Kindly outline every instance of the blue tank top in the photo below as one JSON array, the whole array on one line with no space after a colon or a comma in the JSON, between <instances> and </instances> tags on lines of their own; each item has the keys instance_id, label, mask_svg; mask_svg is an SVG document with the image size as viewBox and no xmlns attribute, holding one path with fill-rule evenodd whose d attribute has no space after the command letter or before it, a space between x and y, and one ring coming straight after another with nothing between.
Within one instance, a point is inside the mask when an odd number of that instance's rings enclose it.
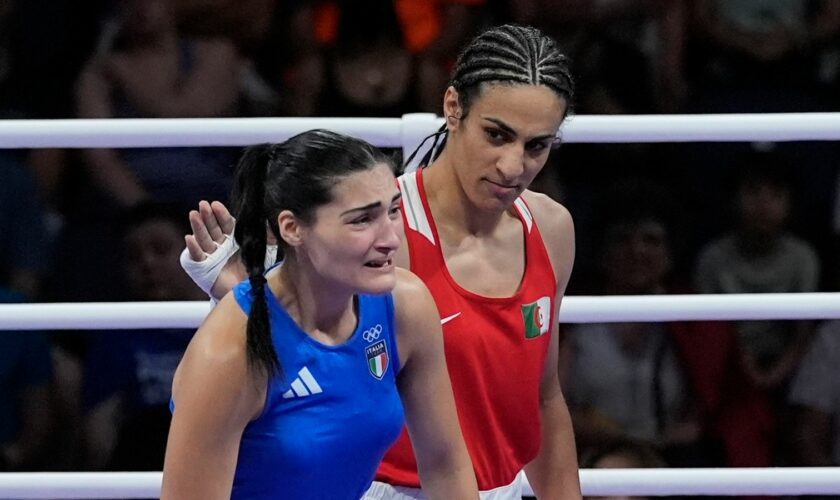
<instances>
[{"instance_id":1,"label":"blue tank top","mask_svg":"<svg viewBox=\"0 0 840 500\"><path fill-rule=\"evenodd\" d=\"M358 325L351 337L340 345L332 346L319 343L300 328L266 286L266 293L273 341L284 375L272 378L269 383L265 408L259 417L247 425L242 436L231 499L359 499L370 485L382 457L399 435L404 421L403 407L396 385L399 362L395 336L393 299L390 294L380 296L358 295ZM247 315L250 311L252 300L250 284L246 281L235 287L234 296Z\"/></svg>"}]
</instances>

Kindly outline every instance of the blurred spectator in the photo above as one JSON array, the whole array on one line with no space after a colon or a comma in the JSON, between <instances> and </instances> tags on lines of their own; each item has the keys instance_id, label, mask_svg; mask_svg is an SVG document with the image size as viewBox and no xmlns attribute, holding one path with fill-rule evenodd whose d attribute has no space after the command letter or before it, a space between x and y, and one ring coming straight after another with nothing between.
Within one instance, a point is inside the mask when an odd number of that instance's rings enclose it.
<instances>
[{"instance_id":1,"label":"blurred spectator","mask_svg":"<svg viewBox=\"0 0 840 500\"><path fill-rule=\"evenodd\" d=\"M5 331L0 336L0 470L15 471L37 468L42 465L47 437L50 431L50 382L51 372L49 343L45 333L34 331ZM19 161L17 151L0 151L0 234L4 235L0 241L0 303L31 301L39 297L42 280L48 265L48 243L45 237L43 218L35 183L27 167Z\"/></svg>"},{"instance_id":2,"label":"blurred spectator","mask_svg":"<svg viewBox=\"0 0 840 500\"><path fill-rule=\"evenodd\" d=\"M462 45L473 33L481 18L484 0L440 0L421 2L410 0L395 0L371 3L361 10L357 4L344 0L325 1L304 3L294 12L293 37L298 55L294 64L283 76L290 95L290 113L295 115L346 116L398 116L405 113L421 111L440 113L440 96L448 80L449 69Z\"/></svg>"},{"instance_id":3,"label":"blurred spectator","mask_svg":"<svg viewBox=\"0 0 840 500\"><path fill-rule=\"evenodd\" d=\"M687 63L690 85L690 111L702 113L733 113L826 111L837 106L837 91L839 63L840 2L833 0L701 0L690 2L692 34L689 38ZM793 194L806 196L809 202L798 207L801 216L794 226L825 255L830 244L827 238L835 168L824 160L836 156L836 145L829 142L796 142L774 146L778 151L787 150L803 168L797 174L798 185L791 186ZM696 202L706 215L699 222L700 241L705 241L720 230L718 207L725 206L729 200L721 200L719 185L732 166L731 159L737 156L739 144L698 144L685 147L682 156L696 175L691 183L697 193Z\"/></svg>"},{"instance_id":4,"label":"blurred spectator","mask_svg":"<svg viewBox=\"0 0 840 500\"><path fill-rule=\"evenodd\" d=\"M695 270L696 289L702 293L773 293L817 291L820 265L815 252L809 244L788 232L786 227L792 208L790 180L787 165L771 153L749 155L740 165L734 198L735 226L730 232L708 244L700 253ZM807 346L813 326L807 321L747 321L738 323L738 333L744 356L744 368L755 384L774 392L777 396L795 369Z\"/></svg>"},{"instance_id":5,"label":"blurred spectator","mask_svg":"<svg viewBox=\"0 0 840 500\"><path fill-rule=\"evenodd\" d=\"M766 466L770 464L774 423L771 407L766 395L754 387L740 369L740 357L733 330L728 322L693 321L689 322L592 324L570 327L565 343L563 361L568 367L564 384L581 450L617 438L631 437L655 448L674 466L720 465L743 466ZM601 293L642 295L686 292L673 279L672 266L679 251L674 247L683 237L676 232L682 227L675 204L659 184L624 182L604 195L607 206L599 211L606 219L601 257L603 279Z\"/></svg>"},{"instance_id":6,"label":"blurred spectator","mask_svg":"<svg viewBox=\"0 0 840 500\"><path fill-rule=\"evenodd\" d=\"M39 297L42 282L49 265L49 240L46 234L44 223L44 216L37 187L29 169L21 160L16 150L0 150L0 232L3 236L0 242L0 294L17 296L15 301L28 301Z\"/></svg>"},{"instance_id":7,"label":"blurred spectator","mask_svg":"<svg viewBox=\"0 0 840 500\"><path fill-rule=\"evenodd\" d=\"M698 95L700 111L713 112L807 111L820 109L821 104L815 93L820 76L820 56L826 44L840 29L840 3L832 0L712 0L699 0L692 3L694 25L698 36L694 39L696 51L696 66L695 84Z\"/></svg>"},{"instance_id":8,"label":"blurred spectator","mask_svg":"<svg viewBox=\"0 0 840 500\"><path fill-rule=\"evenodd\" d=\"M224 38L185 38L177 29L170 0L118 0L114 17L105 22L98 49L88 62L77 85L79 115L86 118L170 118L230 116L237 113L239 76L242 61L231 41ZM72 156L63 175L59 175L62 193L56 197L65 199L63 214L65 223L58 248L59 260L74 263L64 270L61 283L53 287L56 300L83 301L111 300L119 294L116 257L118 244L111 236L118 226L121 210L146 200L178 203L187 208L206 198L224 200L229 192L233 151L229 148L191 147L169 148L152 147L124 149L91 149L82 151L82 165L72 165ZM78 346L72 350L80 356L84 347Z\"/></svg>"},{"instance_id":9,"label":"blurred spectator","mask_svg":"<svg viewBox=\"0 0 840 500\"><path fill-rule=\"evenodd\" d=\"M186 39L179 34L170 2L166 0L121 0L119 14L105 28L98 51L88 63L79 80L77 91L79 116L85 118L171 118L231 116L237 112L239 72L243 64L233 44L226 38ZM228 189L227 169L231 157L223 150L204 148L143 148L118 151L107 149L86 150L85 158L89 174L101 191L120 206L129 206L147 198L162 201L180 201L191 206L203 197L224 197Z\"/></svg>"},{"instance_id":10,"label":"blurred spectator","mask_svg":"<svg viewBox=\"0 0 840 500\"><path fill-rule=\"evenodd\" d=\"M170 418L169 405L172 377L194 330L172 330L102 331L94 337L88 350L85 364L83 393L85 413L84 426L86 461L89 468L117 470L161 470ZM179 255L183 245L183 235L187 230L181 210L158 205L141 205L132 210L123 221L123 268L128 300L149 301L184 300L200 300L205 297L180 268Z\"/></svg>"},{"instance_id":11,"label":"blurred spectator","mask_svg":"<svg viewBox=\"0 0 840 500\"><path fill-rule=\"evenodd\" d=\"M580 467L595 469L662 468L667 466L663 458L653 449L642 443L631 440L618 439L588 450L583 450ZM594 500L643 500L649 497L587 496L583 498Z\"/></svg>"},{"instance_id":12,"label":"blurred spectator","mask_svg":"<svg viewBox=\"0 0 840 500\"><path fill-rule=\"evenodd\" d=\"M577 107L581 113L602 114L672 112L680 110L685 98L684 52L686 25L686 6L683 0L522 0L511 3L510 14L519 22L540 26L556 37L572 59L581 89Z\"/></svg>"},{"instance_id":13,"label":"blurred spectator","mask_svg":"<svg viewBox=\"0 0 840 500\"><path fill-rule=\"evenodd\" d=\"M365 9L339 2L336 6L336 37L326 46L323 87L316 114L322 116L400 116L405 112L418 110L417 81L414 58L406 45L403 30L398 21L394 1L380 1L369 4ZM328 21L322 19L320 28Z\"/></svg>"},{"instance_id":14,"label":"blurred spectator","mask_svg":"<svg viewBox=\"0 0 840 500\"><path fill-rule=\"evenodd\" d=\"M676 344L678 333L687 329L698 335L703 335L703 323L684 325L665 323L598 323L576 325L569 329L565 344L571 352L563 358L569 360L566 395L581 448L595 444L605 439L628 436L670 453L675 464L685 465L685 449L690 448L698 455L703 444L703 424L699 407L691 400L694 395ZM611 213L605 226L601 260L603 279L601 292L610 295L639 294L662 294L667 292L667 280L673 262L667 224L662 214L665 205L655 207L654 195L664 196L658 190L645 187L626 197L610 196L610 201L621 207L622 213Z\"/></svg>"},{"instance_id":15,"label":"blurred spectator","mask_svg":"<svg viewBox=\"0 0 840 500\"><path fill-rule=\"evenodd\" d=\"M582 451L580 468L608 469L621 468L664 468L666 464L662 457L653 449L639 442L625 439L615 439L607 442L601 446Z\"/></svg>"},{"instance_id":16,"label":"blurred spectator","mask_svg":"<svg viewBox=\"0 0 840 500\"><path fill-rule=\"evenodd\" d=\"M49 344L45 333L36 331L4 331L0 337L0 471L37 470L43 466L45 448L51 428L51 409L50 388L51 366Z\"/></svg>"},{"instance_id":17,"label":"blurred spectator","mask_svg":"<svg viewBox=\"0 0 840 500\"><path fill-rule=\"evenodd\" d=\"M72 105L71 90L83 62L92 46L99 13L106 0L79 2L71 0L51 0L47 2L30 2L23 0L0 0L0 118L66 118L72 116Z\"/></svg>"},{"instance_id":18,"label":"blurred spectator","mask_svg":"<svg viewBox=\"0 0 840 500\"><path fill-rule=\"evenodd\" d=\"M585 449L579 448L579 465L581 469L626 469L649 468L663 468L668 466L663 458L651 447L641 442L624 438L615 438ZM649 497L605 496L584 496L583 498L589 500L644 500ZM527 499L532 499L535 497L523 497Z\"/></svg>"},{"instance_id":19,"label":"blurred spectator","mask_svg":"<svg viewBox=\"0 0 840 500\"><path fill-rule=\"evenodd\" d=\"M0 336L0 471L40 470L44 466L47 441L52 425L51 415L50 380L52 373L50 362L50 346L46 334L36 331L5 331ZM17 302L24 297L7 289L0 288L0 302Z\"/></svg>"},{"instance_id":20,"label":"blurred spectator","mask_svg":"<svg viewBox=\"0 0 840 500\"><path fill-rule=\"evenodd\" d=\"M796 466L840 466L840 377L837 370L840 365L840 319L825 322L820 326L812 344L800 364L799 368L792 381L788 401L795 409L795 424L793 434L793 454Z\"/></svg>"},{"instance_id":21,"label":"blurred spectator","mask_svg":"<svg viewBox=\"0 0 840 500\"><path fill-rule=\"evenodd\" d=\"M278 4L287 3L276 0L172 0L173 8L180 29L185 33L194 36L231 38L241 50L249 52L262 42L268 34Z\"/></svg>"},{"instance_id":22,"label":"blurred spectator","mask_svg":"<svg viewBox=\"0 0 840 500\"><path fill-rule=\"evenodd\" d=\"M9 32L10 14L12 7L12 0L0 0L0 115L5 117L8 113L9 99L5 96L11 70L11 50Z\"/></svg>"},{"instance_id":23,"label":"blurred spectator","mask_svg":"<svg viewBox=\"0 0 840 500\"><path fill-rule=\"evenodd\" d=\"M243 59L238 80L239 92L238 115L253 117L275 116L278 112L280 104L279 88L273 87L270 82L278 81L277 64L283 65L292 57L298 42L287 38L292 22L290 12L295 11L298 1L256 0L173 0L173 8L180 32L187 38L217 39L222 38L230 40L237 48Z\"/></svg>"},{"instance_id":24,"label":"blurred spectator","mask_svg":"<svg viewBox=\"0 0 840 500\"><path fill-rule=\"evenodd\" d=\"M418 96L420 101L420 108L408 112L419 111L441 114L442 103L440 98L449 80L450 71L461 49L481 26L487 13L487 0L438 0L427 2L413 2L409 0L398 0L397 5L401 24L411 29L406 35L407 46L417 59ZM510 22L506 18L502 22Z\"/></svg>"},{"instance_id":25,"label":"blurred spectator","mask_svg":"<svg viewBox=\"0 0 840 500\"><path fill-rule=\"evenodd\" d=\"M80 52L79 43L53 51L50 57L39 58L38 46L62 44L56 43L64 33L59 29L47 30L44 26L57 22L48 15L61 7L62 2L50 2L44 10L32 9L30 3L12 0L0 0L0 119L12 119L66 116L67 96L64 70L71 58L67 52ZM48 223L49 198L43 187L48 181L47 171L36 165L33 156L39 156L23 150L0 150L0 229L8 236L0 246L0 288L9 288L31 300L40 296L49 265L47 251L56 233ZM49 40L40 39L33 33L48 30L53 37ZM51 60L60 53L61 64ZM86 13L85 9L80 9L80 14Z\"/></svg>"},{"instance_id":26,"label":"blurred spectator","mask_svg":"<svg viewBox=\"0 0 840 500\"><path fill-rule=\"evenodd\" d=\"M828 246L830 250L826 256L827 276L827 288L831 291L840 291L840 170L835 167L833 189L830 216L830 243Z\"/></svg>"},{"instance_id":27,"label":"blurred spectator","mask_svg":"<svg viewBox=\"0 0 840 500\"><path fill-rule=\"evenodd\" d=\"M812 246L786 229L793 210L789 167L782 157L772 152L753 153L736 163L737 180L732 198L734 213L733 228L727 233L706 245L700 253L695 270L696 287L703 293L788 293L817 291L820 271L820 262ZM742 321L737 323L741 370L772 399L779 429L790 427L792 414L786 400L788 384L809 344L813 331L813 322L804 320ZM783 464L790 460L792 451L787 446L790 441L780 434L774 438L774 464Z\"/></svg>"}]
</instances>

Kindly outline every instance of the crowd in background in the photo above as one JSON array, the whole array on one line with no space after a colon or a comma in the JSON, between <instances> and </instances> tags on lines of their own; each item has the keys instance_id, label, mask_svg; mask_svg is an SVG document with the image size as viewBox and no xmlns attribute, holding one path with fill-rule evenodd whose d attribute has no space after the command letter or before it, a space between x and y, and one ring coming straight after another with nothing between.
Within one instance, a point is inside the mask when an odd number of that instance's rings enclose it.
<instances>
[{"instance_id":1,"label":"crowd in background","mask_svg":"<svg viewBox=\"0 0 840 500\"><path fill-rule=\"evenodd\" d=\"M611 114L832 111L840 108L840 2L825 0L330 0L100 0L87 2L0 0L0 118L149 118L257 116L394 117L417 111L440 113L440 97L459 47L484 26L508 22L536 25L556 38L570 57L578 89L575 114ZM578 242L570 294L759 293L837 291L840 286L840 186L837 142L565 145L555 152L534 187L565 203L576 220ZM574 421L582 464L699 466L840 465L840 322L766 321L563 325L563 382ZM226 200L236 148L69 149L0 150L0 301L200 300L204 298L177 266L189 211L202 199ZM0 334L0 470L160 470L166 436L170 379L192 331L62 332Z\"/></svg>"}]
</instances>

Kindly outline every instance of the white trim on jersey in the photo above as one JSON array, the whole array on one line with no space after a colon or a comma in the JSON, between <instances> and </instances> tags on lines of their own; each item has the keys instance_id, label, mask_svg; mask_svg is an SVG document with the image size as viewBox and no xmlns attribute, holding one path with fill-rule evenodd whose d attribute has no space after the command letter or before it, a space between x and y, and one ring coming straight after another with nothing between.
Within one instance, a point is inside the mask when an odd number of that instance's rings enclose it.
<instances>
[{"instance_id":1,"label":"white trim on jersey","mask_svg":"<svg viewBox=\"0 0 840 500\"><path fill-rule=\"evenodd\" d=\"M436 244L430 225L421 200L417 178L417 171L401 175L398 180L403 200L403 204L409 228L422 234L428 241L434 245Z\"/></svg>"},{"instance_id":2,"label":"white trim on jersey","mask_svg":"<svg viewBox=\"0 0 840 500\"><path fill-rule=\"evenodd\" d=\"M530 233L533 225L533 217L529 209L526 204L522 198L517 198L514 203L514 205L525 221L528 233Z\"/></svg>"}]
</instances>

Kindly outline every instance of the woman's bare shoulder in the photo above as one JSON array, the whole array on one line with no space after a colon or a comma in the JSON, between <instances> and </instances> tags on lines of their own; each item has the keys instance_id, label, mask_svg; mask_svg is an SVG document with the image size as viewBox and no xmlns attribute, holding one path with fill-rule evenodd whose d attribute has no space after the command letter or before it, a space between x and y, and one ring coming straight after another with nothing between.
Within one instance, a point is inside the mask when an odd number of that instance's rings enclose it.
<instances>
[{"instance_id":1,"label":"woman's bare shoulder","mask_svg":"<svg viewBox=\"0 0 840 500\"><path fill-rule=\"evenodd\" d=\"M232 292L227 294L211 312L199 328L190 343L178 368L173 385L173 397L179 404L187 400L191 401L196 394L202 392L201 387L210 389L219 405L237 409L249 415L254 414L261 403L260 397L264 390L264 384L256 383L263 379L249 367L246 338L247 317L236 301Z\"/></svg>"},{"instance_id":2,"label":"woman's bare shoulder","mask_svg":"<svg viewBox=\"0 0 840 500\"><path fill-rule=\"evenodd\" d=\"M549 239L554 239L574 235L574 224L571 214L565 206L544 194L527 190L522 195L539 227L541 232Z\"/></svg>"},{"instance_id":3,"label":"woman's bare shoulder","mask_svg":"<svg viewBox=\"0 0 840 500\"><path fill-rule=\"evenodd\" d=\"M406 317L417 314L427 314L433 307L436 313L436 310L432 296L424 282L412 272L406 269L400 268L396 268L396 284L392 293L394 298L395 306L398 313L404 313L403 317Z\"/></svg>"},{"instance_id":4,"label":"woman's bare shoulder","mask_svg":"<svg viewBox=\"0 0 840 500\"><path fill-rule=\"evenodd\" d=\"M237 380L241 382L248 379L246 331L247 317L236 301L232 292L227 294L210 313L194 335L182 359L175 381L177 388L179 380Z\"/></svg>"},{"instance_id":5,"label":"woman's bare shoulder","mask_svg":"<svg viewBox=\"0 0 840 500\"><path fill-rule=\"evenodd\" d=\"M569 273L574 260L575 248L575 231L572 216L566 207L546 195L532 191L526 190L522 196L526 202L538 227L545 245L549 252L558 279Z\"/></svg>"}]
</instances>

